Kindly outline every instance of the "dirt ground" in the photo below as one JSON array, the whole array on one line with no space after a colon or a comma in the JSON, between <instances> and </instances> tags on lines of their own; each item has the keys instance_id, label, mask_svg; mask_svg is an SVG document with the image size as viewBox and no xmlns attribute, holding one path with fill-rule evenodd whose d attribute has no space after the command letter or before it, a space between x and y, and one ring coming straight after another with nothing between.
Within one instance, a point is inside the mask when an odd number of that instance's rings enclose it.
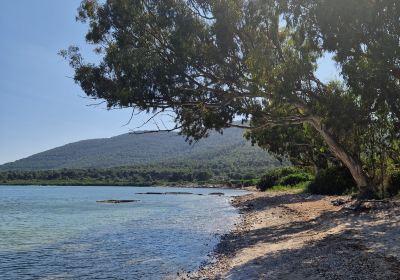
<instances>
[{"instance_id":1,"label":"dirt ground","mask_svg":"<svg viewBox=\"0 0 400 280\"><path fill-rule=\"evenodd\" d=\"M349 202L335 207L332 202L338 199L348 201L348 197L331 197L283 192L279 193L267 193L255 192L251 194L235 198L232 203L242 212L242 220L230 234L224 236L216 251L212 262L195 273L188 275L180 279L286 279L290 280L305 279L386 279L395 280L400 278L400 202L364 203L367 209L356 211L348 209Z\"/></svg>"}]
</instances>

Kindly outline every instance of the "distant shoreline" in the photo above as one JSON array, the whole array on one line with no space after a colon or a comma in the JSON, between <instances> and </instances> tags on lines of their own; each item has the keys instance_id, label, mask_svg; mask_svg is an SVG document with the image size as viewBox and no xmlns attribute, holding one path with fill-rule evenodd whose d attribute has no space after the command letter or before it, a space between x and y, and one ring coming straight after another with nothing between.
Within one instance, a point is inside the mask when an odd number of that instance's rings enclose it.
<instances>
[{"instance_id":1,"label":"distant shoreline","mask_svg":"<svg viewBox=\"0 0 400 280\"><path fill-rule=\"evenodd\" d=\"M102 182L94 183L74 183L76 182L71 183L67 181L62 183L46 182L31 182L33 181L25 182L16 181L14 182L0 182L0 186L39 186L75 186L73 187L85 186L102 187L100 186L119 187L139 187L137 188L146 187L184 188L207 188L214 189L212 188L227 189L249 190L253 190L256 188L252 187L231 186L227 184L220 184L206 183L202 184L184 183L169 183L171 184L165 183L144 184L128 183L117 183L113 182L101 183Z\"/></svg>"}]
</instances>

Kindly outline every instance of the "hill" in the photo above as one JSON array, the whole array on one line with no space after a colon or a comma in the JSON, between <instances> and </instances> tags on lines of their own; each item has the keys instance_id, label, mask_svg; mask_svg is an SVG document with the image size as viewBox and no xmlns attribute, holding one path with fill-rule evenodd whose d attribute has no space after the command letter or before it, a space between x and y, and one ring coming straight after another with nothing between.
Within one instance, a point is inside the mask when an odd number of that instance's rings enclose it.
<instances>
[{"instance_id":1,"label":"hill","mask_svg":"<svg viewBox=\"0 0 400 280\"><path fill-rule=\"evenodd\" d=\"M73 169L86 169L90 168L99 169L127 166L161 165L178 166L186 166L195 164L208 165L235 165L241 168L248 168L255 167L263 169L280 164L276 159L265 151L249 143L243 138L241 129L231 128L224 130L224 134L211 133L209 137L191 145L185 141L184 137L177 134L164 132L149 134L125 134L110 138L86 140L72 143L33 155L29 157L5 164L0 166L0 171L27 171Z\"/></svg>"}]
</instances>

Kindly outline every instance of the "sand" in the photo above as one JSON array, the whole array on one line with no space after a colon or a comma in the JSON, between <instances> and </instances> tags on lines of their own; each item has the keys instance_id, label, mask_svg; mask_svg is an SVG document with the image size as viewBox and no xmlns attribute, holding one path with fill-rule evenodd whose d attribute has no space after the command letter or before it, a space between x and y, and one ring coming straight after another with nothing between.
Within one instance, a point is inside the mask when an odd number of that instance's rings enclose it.
<instances>
[{"instance_id":1,"label":"sand","mask_svg":"<svg viewBox=\"0 0 400 280\"><path fill-rule=\"evenodd\" d=\"M331 202L337 199L349 201L349 197L332 197L284 192L270 193L255 192L251 194L235 198L232 202L242 214L241 221L231 233L224 236L216 249L213 260L196 273L181 275L179 279L286 279L290 280L305 279L400 279L400 202L370 203L365 205L374 208L361 211L347 210L349 204L334 206Z\"/></svg>"}]
</instances>

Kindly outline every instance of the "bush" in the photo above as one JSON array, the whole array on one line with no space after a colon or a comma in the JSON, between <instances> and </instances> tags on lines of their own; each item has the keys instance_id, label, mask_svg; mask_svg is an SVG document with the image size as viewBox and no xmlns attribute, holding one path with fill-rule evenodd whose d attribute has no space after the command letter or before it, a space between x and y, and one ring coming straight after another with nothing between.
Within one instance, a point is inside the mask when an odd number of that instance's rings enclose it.
<instances>
[{"instance_id":1,"label":"bush","mask_svg":"<svg viewBox=\"0 0 400 280\"><path fill-rule=\"evenodd\" d=\"M396 171L392 171L389 175L385 185L385 191L388 196L391 197L395 196L400 193L400 170L394 170Z\"/></svg>"},{"instance_id":2,"label":"bush","mask_svg":"<svg viewBox=\"0 0 400 280\"><path fill-rule=\"evenodd\" d=\"M264 191L276 185L278 185L280 180L290 175L298 173L301 173L301 170L297 168L287 167L285 168L281 168L268 171L265 175L262 176L257 185L257 188L262 191ZM294 180L292 179L287 179L290 180Z\"/></svg>"},{"instance_id":3,"label":"bush","mask_svg":"<svg viewBox=\"0 0 400 280\"><path fill-rule=\"evenodd\" d=\"M287 186L293 186L298 184L304 182L310 181L314 179L312 175L311 174L302 172L303 173L298 173L290 174L279 179L277 183L278 185Z\"/></svg>"},{"instance_id":4,"label":"bush","mask_svg":"<svg viewBox=\"0 0 400 280\"><path fill-rule=\"evenodd\" d=\"M340 195L354 191L356 188L356 184L350 172L347 168L343 167L332 167L325 170L320 171L315 178L309 185L307 191L314 194L331 195Z\"/></svg>"}]
</instances>

